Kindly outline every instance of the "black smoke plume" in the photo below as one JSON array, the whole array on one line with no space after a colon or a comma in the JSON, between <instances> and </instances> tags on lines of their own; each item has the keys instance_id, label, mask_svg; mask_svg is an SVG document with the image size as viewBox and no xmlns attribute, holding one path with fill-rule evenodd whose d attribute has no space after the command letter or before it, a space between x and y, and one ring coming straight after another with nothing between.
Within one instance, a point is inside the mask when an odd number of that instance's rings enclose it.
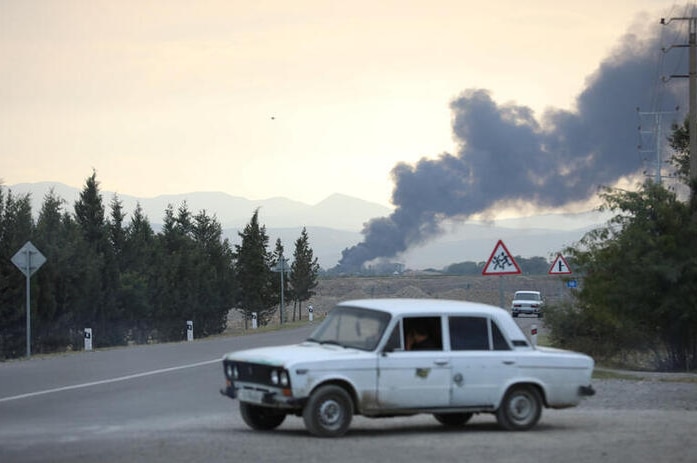
<instances>
[{"instance_id":1,"label":"black smoke plume","mask_svg":"<svg viewBox=\"0 0 697 463\"><path fill-rule=\"evenodd\" d=\"M456 154L443 153L434 159L423 158L414 165L399 163L392 170L394 185L392 199L395 209L391 216L372 219L364 225L362 242L344 250L336 271L347 273L359 272L365 263L375 259L393 257L413 246L425 243L443 233L442 222L446 219L465 219L473 214L485 213L495 206L521 201L536 207L561 208L571 203L590 199L602 185L613 186L619 179L637 174L643 166L638 152L637 107L648 108L657 94L662 94L660 106L673 109L678 105L678 93L686 103L687 96L680 84L662 82L659 68L661 48L657 20L652 34L627 33L616 49L587 80L585 90L578 96L574 110L548 109L539 120L529 107L512 104L497 104L488 90L467 89L451 102L453 132L458 146Z\"/></svg>"}]
</instances>

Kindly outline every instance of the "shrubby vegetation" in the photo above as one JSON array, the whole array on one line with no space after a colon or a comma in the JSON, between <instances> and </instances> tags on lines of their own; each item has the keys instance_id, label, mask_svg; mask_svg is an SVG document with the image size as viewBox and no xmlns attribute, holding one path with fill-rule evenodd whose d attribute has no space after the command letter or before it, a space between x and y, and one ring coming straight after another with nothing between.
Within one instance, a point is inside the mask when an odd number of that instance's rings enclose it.
<instances>
[{"instance_id":1,"label":"shrubby vegetation","mask_svg":"<svg viewBox=\"0 0 697 463\"><path fill-rule=\"evenodd\" d=\"M616 212L614 218L605 226L588 233L576 246L567 249L565 253L573 258L575 270L583 276L583 286L576 294L573 306L548 308L546 322L552 329L552 337L559 345L585 351L601 359L619 358L638 353L649 355L653 367L666 370L692 370L697 368L697 208L695 183L691 185L692 194L687 201L680 200L675 192L651 181L646 181L637 192L606 189L602 195L604 209ZM677 128L670 140L677 153L672 159L678 175L684 182L688 182L689 157L687 151L688 140L685 127Z\"/></svg>"},{"instance_id":2,"label":"shrubby vegetation","mask_svg":"<svg viewBox=\"0 0 697 463\"><path fill-rule=\"evenodd\" d=\"M260 311L260 325L270 322L269 314L278 303L280 275L269 270L278 257L266 250L268 240L255 212L250 223L240 235L243 243L234 250L223 236L220 223L204 211L193 214L184 203L176 209L171 205L165 210L162 230L156 233L138 205L128 224L121 203L116 195L110 202L108 217L103 203L95 173L88 178L71 214L67 211L65 201L50 192L44 199L38 218L34 221L29 196L16 196L0 186L0 360L24 355L26 339L25 276L11 263L11 257L29 240L47 257L46 263L31 278L32 353L41 353L83 348L84 328L93 328L95 347L186 339L186 320L193 320L196 338L220 333L225 329L227 313L234 308L251 318L251 312ZM309 298L316 283L318 266L309 247L307 234L304 230L296 245L296 253L286 297L296 305Z\"/></svg>"}]
</instances>

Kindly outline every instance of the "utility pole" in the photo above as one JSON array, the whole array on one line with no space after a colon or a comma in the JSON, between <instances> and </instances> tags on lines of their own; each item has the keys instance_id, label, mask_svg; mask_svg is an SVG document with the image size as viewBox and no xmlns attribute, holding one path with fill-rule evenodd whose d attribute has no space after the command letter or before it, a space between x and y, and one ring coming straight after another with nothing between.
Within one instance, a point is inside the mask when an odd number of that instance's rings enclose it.
<instances>
[{"instance_id":1,"label":"utility pole","mask_svg":"<svg viewBox=\"0 0 697 463\"><path fill-rule=\"evenodd\" d=\"M671 18L667 21L662 17L661 24L666 25L673 21L689 21L689 36L688 45L679 45L676 47L689 47L689 71L688 75L672 76L673 77L687 77L689 80L689 112L688 123L690 167L689 177L691 190L693 197L697 196L695 189L697 184L697 17L678 17Z\"/></svg>"},{"instance_id":2,"label":"utility pole","mask_svg":"<svg viewBox=\"0 0 697 463\"><path fill-rule=\"evenodd\" d=\"M637 113L639 117L639 131L642 136L639 148L640 153L653 153L655 149L655 161L656 165L654 174L655 184L662 184L662 177L661 166L663 162L662 150L661 146L662 142L662 133L663 115L675 114L678 108L674 111L664 111L658 112L654 111L648 112L643 112L637 107ZM643 122L647 117L649 120L653 119L653 129L645 129ZM654 149L645 149L643 135L646 135L646 144L653 142Z\"/></svg>"}]
</instances>

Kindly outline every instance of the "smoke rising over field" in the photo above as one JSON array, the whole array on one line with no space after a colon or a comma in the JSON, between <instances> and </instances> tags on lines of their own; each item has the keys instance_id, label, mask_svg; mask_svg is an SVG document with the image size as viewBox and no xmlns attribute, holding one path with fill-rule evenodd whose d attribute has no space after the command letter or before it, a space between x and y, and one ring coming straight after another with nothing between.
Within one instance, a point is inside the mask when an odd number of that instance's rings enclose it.
<instances>
[{"instance_id":1,"label":"smoke rising over field","mask_svg":"<svg viewBox=\"0 0 697 463\"><path fill-rule=\"evenodd\" d=\"M355 273L365 263L375 259L395 257L410 247L425 243L443 233L442 223L446 219L465 219L474 214L491 212L493 207L521 201L536 207L562 208L568 204L592 198L602 185L611 186L622 178L640 173L643 167L637 148L639 139L636 108L650 108L659 92L661 96L659 111L679 106L678 95L686 102L686 92L678 80L665 84L660 81L659 58L661 45L659 25L653 24L650 32L628 33L613 52L586 81L586 88L577 96L574 110L548 109L538 118L529 107L514 103L498 104L489 91L482 89L467 89L451 102L452 128L457 145L457 153L443 153L434 158L423 158L414 165L399 163L392 170L394 185L392 199L395 209L391 216L372 219L364 225L362 242L343 251L338 270ZM676 60L684 52L675 51Z\"/></svg>"}]
</instances>

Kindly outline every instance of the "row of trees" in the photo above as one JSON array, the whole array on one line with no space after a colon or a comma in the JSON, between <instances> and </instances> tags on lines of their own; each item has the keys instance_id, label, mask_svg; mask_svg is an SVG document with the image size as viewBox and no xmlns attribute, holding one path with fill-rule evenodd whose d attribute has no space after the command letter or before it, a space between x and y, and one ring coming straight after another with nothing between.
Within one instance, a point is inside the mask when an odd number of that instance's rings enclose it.
<instances>
[{"instance_id":1,"label":"row of trees","mask_svg":"<svg viewBox=\"0 0 697 463\"><path fill-rule=\"evenodd\" d=\"M309 244L309 238L305 228L301 231L301 235L295 242L293 260L288 278L281 278L281 271L287 271L281 265L285 266L284 248L280 239L276 241L274 251L268 251L269 238L266 232L265 226L260 225L258 218L258 210L256 210L250 221L240 233L241 245L236 246L236 261L237 279L240 291L237 300L237 305L244 314L245 328L255 312L258 321L262 326L268 324L274 316L281 292L292 302L292 321L302 319L301 303L314 296L320 267ZM285 319L285 314L279 314L280 322Z\"/></svg>"},{"instance_id":2,"label":"row of trees","mask_svg":"<svg viewBox=\"0 0 697 463\"><path fill-rule=\"evenodd\" d=\"M558 344L590 353L600 358L617 358L630 353L651 353L658 368L670 370L689 370L697 368L697 216L696 185L689 180L688 132L686 125L675 129L670 142L676 153L672 159L678 178L691 187L692 195L686 200L681 200L675 190L650 181L645 182L638 191L606 190L602 193L603 208L617 213L608 224L587 234L577 245L566 250L565 254L572 259L575 271L583 276L583 288L575 294L575 306L548 310L546 322L552 329L552 334Z\"/></svg>"},{"instance_id":3,"label":"row of trees","mask_svg":"<svg viewBox=\"0 0 697 463\"><path fill-rule=\"evenodd\" d=\"M260 325L268 324L279 301L280 274L270 271L282 256L283 248L280 239L270 253L265 228L258 223L258 211L254 212L250 223L240 235L241 243L233 247L223 236L220 223L204 211L193 214L184 202L177 210L171 205L165 210L162 228L157 234L138 205L128 224L121 202L116 195L110 200L108 217L94 172L87 180L71 213L65 210L65 201L51 192L45 198L35 221L29 196L16 196L0 187L0 359L23 356L26 339L25 277L11 262L11 258L28 239L47 257L47 261L31 279L32 352L51 352L82 346L84 328L92 327L95 347L184 339L187 320L193 320L197 338L219 333L225 329L228 312L235 307L248 320L256 311ZM294 261L284 289L294 308L313 295L319 269L304 228L295 245Z\"/></svg>"},{"instance_id":4,"label":"row of trees","mask_svg":"<svg viewBox=\"0 0 697 463\"><path fill-rule=\"evenodd\" d=\"M546 258L537 256L538 257L525 258L521 256L515 256L514 259L520 268L522 273L528 275L538 275L547 274L550 269L550 263ZM476 262L470 261L455 263L445 267L443 273L449 275L481 275L486 265L485 261Z\"/></svg>"}]
</instances>

